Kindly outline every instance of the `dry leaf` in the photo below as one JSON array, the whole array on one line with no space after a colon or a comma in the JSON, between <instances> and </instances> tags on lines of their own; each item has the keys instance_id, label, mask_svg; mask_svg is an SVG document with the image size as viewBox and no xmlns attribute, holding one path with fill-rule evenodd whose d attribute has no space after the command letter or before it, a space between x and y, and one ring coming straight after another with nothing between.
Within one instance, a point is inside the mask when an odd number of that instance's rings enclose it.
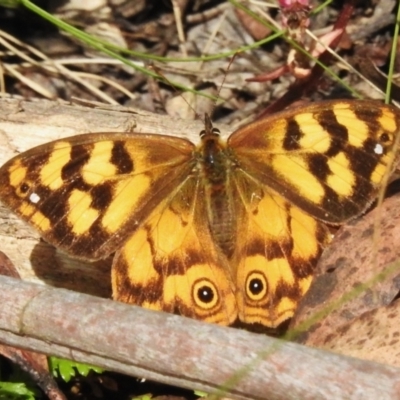
<instances>
[{"instance_id":1,"label":"dry leaf","mask_svg":"<svg viewBox=\"0 0 400 400\"><path fill-rule=\"evenodd\" d=\"M6 254L1 251L0 252L0 275L2 275L16 278L20 279L20 276L16 268L13 263L8 257Z\"/></svg>"},{"instance_id":2,"label":"dry leaf","mask_svg":"<svg viewBox=\"0 0 400 400\"><path fill-rule=\"evenodd\" d=\"M242 27L256 40L261 40L265 38L271 34L271 29L267 27L255 19L245 11L236 7L235 12L239 20L242 24ZM250 6L250 11L253 8Z\"/></svg>"}]
</instances>

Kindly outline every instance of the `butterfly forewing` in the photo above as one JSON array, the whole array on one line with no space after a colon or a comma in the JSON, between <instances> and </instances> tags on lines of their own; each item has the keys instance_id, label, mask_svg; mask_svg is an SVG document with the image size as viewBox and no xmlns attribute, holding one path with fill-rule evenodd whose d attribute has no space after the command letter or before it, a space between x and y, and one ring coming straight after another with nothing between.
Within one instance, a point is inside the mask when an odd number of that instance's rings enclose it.
<instances>
[{"instance_id":1,"label":"butterfly forewing","mask_svg":"<svg viewBox=\"0 0 400 400\"><path fill-rule=\"evenodd\" d=\"M373 101L349 101L341 100L317 103L313 105L278 113L248 126L232 134L228 141L241 168L311 215L323 221L331 223L341 223L363 212L375 197L384 177L395 165L394 160L397 156L398 150L394 145L400 130L400 112L395 107L381 104Z\"/></svg>"},{"instance_id":2,"label":"butterfly forewing","mask_svg":"<svg viewBox=\"0 0 400 400\"><path fill-rule=\"evenodd\" d=\"M127 236L156 206L164 195L170 192L184 180L192 168L190 164L194 145L184 139L155 135L119 134L87 134L52 142L26 152L9 161L0 169L0 196L3 202L12 209L22 218L34 226L47 241L77 256L87 259L103 258L121 246Z\"/></svg>"}]
</instances>

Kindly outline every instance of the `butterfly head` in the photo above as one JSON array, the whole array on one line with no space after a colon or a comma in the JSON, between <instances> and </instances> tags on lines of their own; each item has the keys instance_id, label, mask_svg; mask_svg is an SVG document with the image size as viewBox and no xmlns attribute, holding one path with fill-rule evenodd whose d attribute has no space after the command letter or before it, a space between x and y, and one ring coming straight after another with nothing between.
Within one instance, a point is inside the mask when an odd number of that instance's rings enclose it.
<instances>
[{"instance_id":1,"label":"butterfly head","mask_svg":"<svg viewBox=\"0 0 400 400\"><path fill-rule=\"evenodd\" d=\"M205 129L200 132L200 137L203 143L204 142L210 140L218 140L220 136L220 131L218 128L214 128L210 117L206 112L204 121L205 127Z\"/></svg>"}]
</instances>

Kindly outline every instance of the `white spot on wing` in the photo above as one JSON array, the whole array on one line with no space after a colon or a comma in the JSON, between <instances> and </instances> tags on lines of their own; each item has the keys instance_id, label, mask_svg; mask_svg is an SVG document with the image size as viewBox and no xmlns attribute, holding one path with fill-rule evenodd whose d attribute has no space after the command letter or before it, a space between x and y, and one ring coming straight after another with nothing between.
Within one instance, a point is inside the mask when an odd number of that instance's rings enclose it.
<instances>
[{"instance_id":1,"label":"white spot on wing","mask_svg":"<svg viewBox=\"0 0 400 400\"><path fill-rule=\"evenodd\" d=\"M382 145L378 143L378 145L377 143L374 149L375 154L381 155L382 153L383 155L383 147Z\"/></svg>"},{"instance_id":2,"label":"white spot on wing","mask_svg":"<svg viewBox=\"0 0 400 400\"><path fill-rule=\"evenodd\" d=\"M37 204L40 200L40 196L36 193L31 193L29 197L30 202L35 203L33 204Z\"/></svg>"}]
</instances>

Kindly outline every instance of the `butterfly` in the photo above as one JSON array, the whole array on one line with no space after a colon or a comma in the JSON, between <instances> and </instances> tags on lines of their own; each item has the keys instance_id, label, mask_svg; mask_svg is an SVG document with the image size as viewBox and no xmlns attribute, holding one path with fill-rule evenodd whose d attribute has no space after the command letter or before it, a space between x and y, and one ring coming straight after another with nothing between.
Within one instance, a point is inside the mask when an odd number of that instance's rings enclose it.
<instances>
[{"instance_id":1,"label":"butterfly","mask_svg":"<svg viewBox=\"0 0 400 400\"><path fill-rule=\"evenodd\" d=\"M239 129L224 141L207 116L198 146L186 139L163 135L130 133L90 133L58 140L36 147L14 157L0 168L0 200L22 219L37 229L46 241L76 257L86 260L99 260L113 254L112 275L113 297L117 300L155 310L167 311L213 323L231 325L237 322L274 328L293 316L299 302L310 286L317 261L330 236L326 224L341 224L363 213L374 199L398 158L397 137L400 132L400 112L395 107L372 101L336 100L316 103L278 113Z\"/></svg>"}]
</instances>

